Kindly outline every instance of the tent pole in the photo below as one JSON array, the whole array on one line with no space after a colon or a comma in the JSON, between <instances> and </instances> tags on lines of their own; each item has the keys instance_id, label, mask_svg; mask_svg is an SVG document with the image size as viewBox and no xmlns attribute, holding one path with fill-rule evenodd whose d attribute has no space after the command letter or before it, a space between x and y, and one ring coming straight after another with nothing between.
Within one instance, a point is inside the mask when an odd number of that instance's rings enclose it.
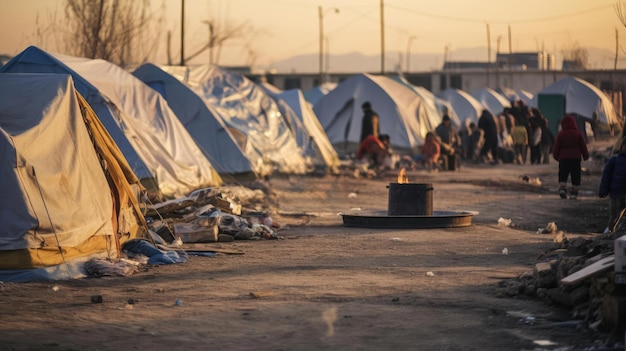
<instances>
[{"instance_id":1,"label":"tent pole","mask_svg":"<svg viewBox=\"0 0 626 351\"><path fill-rule=\"evenodd\" d=\"M40 184L38 180L36 175L35 168L31 167L33 176L37 185L39 193L51 226L57 243L57 247L60 253L63 262L66 268L66 272L69 280L71 278L68 265L66 260L64 256L63 250L60 243L56 229L52 221L51 216L47 207Z\"/></svg>"}]
</instances>

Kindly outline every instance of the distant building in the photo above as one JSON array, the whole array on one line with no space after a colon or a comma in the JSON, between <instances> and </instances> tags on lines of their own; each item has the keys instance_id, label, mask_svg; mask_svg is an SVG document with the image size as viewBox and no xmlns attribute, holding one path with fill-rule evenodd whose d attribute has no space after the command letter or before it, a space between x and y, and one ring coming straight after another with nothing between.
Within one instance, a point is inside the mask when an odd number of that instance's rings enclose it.
<instances>
[{"instance_id":1,"label":"distant building","mask_svg":"<svg viewBox=\"0 0 626 351\"><path fill-rule=\"evenodd\" d=\"M481 61L448 61L444 63L443 70L452 70L473 69L495 69L497 64Z\"/></svg>"},{"instance_id":2,"label":"distant building","mask_svg":"<svg viewBox=\"0 0 626 351\"><path fill-rule=\"evenodd\" d=\"M221 65L219 66L229 71L236 72L246 75L250 75L252 72L252 70L250 66L223 66Z\"/></svg>"},{"instance_id":3,"label":"distant building","mask_svg":"<svg viewBox=\"0 0 626 351\"><path fill-rule=\"evenodd\" d=\"M496 64L498 69L525 70L556 70L556 60L555 55L545 52L523 52L521 53L513 53L509 54L505 53L498 53L496 56Z\"/></svg>"}]
</instances>

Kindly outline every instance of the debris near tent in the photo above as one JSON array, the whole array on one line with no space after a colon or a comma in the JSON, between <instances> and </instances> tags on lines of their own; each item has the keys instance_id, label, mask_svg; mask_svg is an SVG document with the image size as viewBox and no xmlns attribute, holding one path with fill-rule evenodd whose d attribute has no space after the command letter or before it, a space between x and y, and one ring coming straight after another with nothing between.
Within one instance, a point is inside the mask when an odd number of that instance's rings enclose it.
<instances>
[{"instance_id":1,"label":"debris near tent","mask_svg":"<svg viewBox=\"0 0 626 351\"><path fill-rule=\"evenodd\" d=\"M150 229L161 237L166 243L179 245L196 243L229 242L235 240L280 239L276 231L281 226L273 221L270 214L275 206L275 195L265 186L261 184L255 184L256 189L240 186L205 188L194 191L188 197L171 200L163 203L146 206L146 218Z\"/></svg>"},{"instance_id":2,"label":"debris near tent","mask_svg":"<svg viewBox=\"0 0 626 351\"><path fill-rule=\"evenodd\" d=\"M591 237L582 236L570 239L551 222L544 228L539 228L537 235L554 235L555 247L544 252L537 259L532 271L528 271L513 279L500 281L496 293L502 297L521 297L525 296L543 299L546 304L563 306L569 309L573 319L584 320L591 328L607 332L616 337L622 337L626 328L626 272L624 268L623 256L626 245L626 223L619 222L623 228L618 227L616 231L608 235L598 235ZM617 249L618 244L621 245L621 256ZM615 261L623 262L618 265Z\"/></svg>"}]
</instances>

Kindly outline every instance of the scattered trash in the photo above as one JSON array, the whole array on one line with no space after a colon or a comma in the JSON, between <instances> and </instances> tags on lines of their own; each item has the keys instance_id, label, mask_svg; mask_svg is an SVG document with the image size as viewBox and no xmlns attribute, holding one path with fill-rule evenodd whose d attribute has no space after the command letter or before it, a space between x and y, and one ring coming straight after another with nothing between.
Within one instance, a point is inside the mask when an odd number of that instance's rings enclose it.
<instances>
[{"instance_id":1,"label":"scattered trash","mask_svg":"<svg viewBox=\"0 0 626 351\"><path fill-rule=\"evenodd\" d=\"M358 193L352 192L348 194L348 198L353 199L353 198L357 198L358 195L356 194Z\"/></svg>"},{"instance_id":2,"label":"scattered trash","mask_svg":"<svg viewBox=\"0 0 626 351\"><path fill-rule=\"evenodd\" d=\"M554 346L559 344L554 342L553 342L549 340L535 340L532 342L540 346Z\"/></svg>"},{"instance_id":3,"label":"scattered trash","mask_svg":"<svg viewBox=\"0 0 626 351\"><path fill-rule=\"evenodd\" d=\"M94 258L84 263L84 267L88 275L93 277L112 276L130 276L137 271L137 265L128 263L132 260L119 260L113 263L111 260L102 258Z\"/></svg>"},{"instance_id":4,"label":"scattered trash","mask_svg":"<svg viewBox=\"0 0 626 351\"><path fill-rule=\"evenodd\" d=\"M534 324L536 321L536 317L531 316L527 316L524 318L524 322L527 324Z\"/></svg>"},{"instance_id":5,"label":"scattered trash","mask_svg":"<svg viewBox=\"0 0 626 351\"><path fill-rule=\"evenodd\" d=\"M431 277L435 275L432 271L428 271L426 274L426 275Z\"/></svg>"},{"instance_id":6,"label":"scattered trash","mask_svg":"<svg viewBox=\"0 0 626 351\"><path fill-rule=\"evenodd\" d=\"M174 305L175 306L180 306L182 305L182 301L180 299L176 299Z\"/></svg>"},{"instance_id":7,"label":"scattered trash","mask_svg":"<svg viewBox=\"0 0 626 351\"><path fill-rule=\"evenodd\" d=\"M526 175L522 175L521 177L520 175L520 179L530 184L538 185L542 185L542 182L540 178L536 177L530 177Z\"/></svg>"},{"instance_id":8,"label":"scattered trash","mask_svg":"<svg viewBox=\"0 0 626 351\"><path fill-rule=\"evenodd\" d=\"M252 297L257 298L268 297L274 295L274 293L270 291L262 291L260 292L251 292L248 294Z\"/></svg>"},{"instance_id":9,"label":"scattered trash","mask_svg":"<svg viewBox=\"0 0 626 351\"><path fill-rule=\"evenodd\" d=\"M354 207L356 208L351 208L350 211L360 211L363 209L359 207Z\"/></svg>"},{"instance_id":10,"label":"scattered trash","mask_svg":"<svg viewBox=\"0 0 626 351\"><path fill-rule=\"evenodd\" d=\"M103 297L100 295L92 295L90 300L92 301L90 302L95 304L98 303L102 303L103 301Z\"/></svg>"},{"instance_id":11,"label":"scattered trash","mask_svg":"<svg viewBox=\"0 0 626 351\"><path fill-rule=\"evenodd\" d=\"M512 221L511 219L506 219L502 217L500 217L497 222L498 226L501 227L509 227L511 225Z\"/></svg>"},{"instance_id":12,"label":"scattered trash","mask_svg":"<svg viewBox=\"0 0 626 351\"><path fill-rule=\"evenodd\" d=\"M549 234L556 233L557 231L557 227L555 223L556 222L550 222L543 228L538 228L537 234Z\"/></svg>"},{"instance_id":13,"label":"scattered trash","mask_svg":"<svg viewBox=\"0 0 626 351\"><path fill-rule=\"evenodd\" d=\"M327 336L333 336L335 332L334 331L334 324L337 319L337 307L331 307L323 312L322 315L322 319L326 322L327 326Z\"/></svg>"},{"instance_id":14,"label":"scattered trash","mask_svg":"<svg viewBox=\"0 0 626 351\"><path fill-rule=\"evenodd\" d=\"M165 291L164 288L158 288L157 287L156 292L161 293L163 293Z\"/></svg>"},{"instance_id":15,"label":"scattered trash","mask_svg":"<svg viewBox=\"0 0 626 351\"><path fill-rule=\"evenodd\" d=\"M559 231L561 232L558 232L553 241L555 243L563 243L567 241L568 240L564 232L563 231Z\"/></svg>"},{"instance_id":16,"label":"scattered trash","mask_svg":"<svg viewBox=\"0 0 626 351\"><path fill-rule=\"evenodd\" d=\"M397 302L401 299L399 297L395 297L390 301L395 302Z\"/></svg>"},{"instance_id":17,"label":"scattered trash","mask_svg":"<svg viewBox=\"0 0 626 351\"><path fill-rule=\"evenodd\" d=\"M132 298L129 298L127 302L127 303L131 305L135 304L136 300Z\"/></svg>"},{"instance_id":18,"label":"scattered trash","mask_svg":"<svg viewBox=\"0 0 626 351\"><path fill-rule=\"evenodd\" d=\"M183 263L187 261L187 258L179 255L176 251L163 251L158 249L146 240L138 239L134 239L126 242L123 247L123 251L129 256L139 254L149 257L147 263L153 265Z\"/></svg>"},{"instance_id":19,"label":"scattered trash","mask_svg":"<svg viewBox=\"0 0 626 351\"><path fill-rule=\"evenodd\" d=\"M402 239L398 237L393 237L389 239L392 241L402 241Z\"/></svg>"},{"instance_id":20,"label":"scattered trash","mask_svg":"<svg viewBox=\"0 0 626 351\"><path fill-rule=\"evenodd\" d=\"M58 286L54 286L53 285L52 290L56 292L59 291L59 287Z\"/></svg>"},{"instance_id":21,"label":"scattered trash","mask_svg":"<svg viewBox=\"0 0 626 351\"><path fill-rule=\"evenodd\" d=\"M183 241L181 237L177 237L175 241L174 240L174 244L178 247L182 247L183 243Z\"/></svg>"},{"instance_id":22,"label":"scattered trash","mask_svg":"<svg viewBox=\"0 0 626 351\"><path fill-rule=\"evenodd\" d=\"M502 249L502 254L504 255L508 255L508 253L509 253L507 248L503 248L505 249Z\"/></svg>"}]
</instances>

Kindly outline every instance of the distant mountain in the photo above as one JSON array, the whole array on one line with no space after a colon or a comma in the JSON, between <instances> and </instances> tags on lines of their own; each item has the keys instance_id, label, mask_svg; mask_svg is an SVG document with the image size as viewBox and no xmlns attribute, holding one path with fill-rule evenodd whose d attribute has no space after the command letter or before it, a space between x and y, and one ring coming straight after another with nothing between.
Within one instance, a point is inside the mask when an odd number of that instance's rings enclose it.
<instances>
[{"instance_id":1,"label":"distant mountain","mask_svg":"<svg viewBox=\"0 0 626 351\"><path fill-rule=\"evenodd\" d=\"M380 72L381 58L377 55L364 55L360 53L354 52L340 55L330 55L329 64L329 71L342 73L361 72ZM295 56L276 62L269 67L262 67L267 70L274 70L278 73L319 73L319 56L315 54L308 54ZM411 71L430 71L442 69L445 54L441 53L421 54L412 54L409 63ZM590 68L599 69L613 69L615 53L603 48L588 48ZM473 61L486 62L488 53L486 47L475 47L455 50L448 53L448 61ZM400 59L399 52L389 52L385 57L385 71L390 72L396 71L400 68L405 71L407 65L406 58ZM557 61L557 68L561 68L562 52L556 53ZM619 59L618 68L626 66L626 59ZM492 59L495 60L496 51L492 49ZM625 56L620 50L620 55Z\"/></svg>"}]
</instances>

